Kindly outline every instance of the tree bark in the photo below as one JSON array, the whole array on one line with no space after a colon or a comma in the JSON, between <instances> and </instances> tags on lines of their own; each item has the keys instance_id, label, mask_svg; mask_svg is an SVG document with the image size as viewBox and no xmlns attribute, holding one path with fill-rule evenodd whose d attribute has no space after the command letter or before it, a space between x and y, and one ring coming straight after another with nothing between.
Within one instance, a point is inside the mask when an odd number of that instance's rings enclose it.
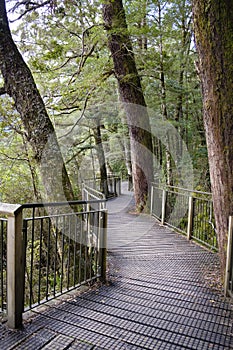
<instances>
[{"instance_id":1,"label":"tree bark","mask_svg":"<svg viewBox=\"0 0 233 350\"><path fill-rule=\"evenodd\" d=\"M105 197L108 198L109 196L108 184L107 177L107 170L106 165L105 154L102 141L100 118L96 117L95 119L95 123L96 125L93 129L93 133L95 141L96 148L98 161L99 161L100 177L100 191L104 193Z\"/></svg>"},{"instance_id":2,"label":"tree bark","mask_svg":"<svg viewBox=\"0 0 233 350\"><path fill-rule=\"evenodd\" d=\"M57 140L53 126L48 115L43 101L37 88L31 72L17 48L12 38L7 17L5 4L5 0L0 0L0 67L4 82L4 86L6 93L15 101L15 106L21 117L26 133L27 140L31 146L37 163L40 167L43 185L45 189L44 198L51 201L58 201L66 199L70 200L74 198L72 188Z\"/></svg>"},{"instance_id":3,"label":"tree bark","mask_svg":"<svg viewBox=\"0 0 233 350\"><path fill-rule=\"evenodd\" d=\"M135 62L131 41L129 37L125 15L122 0L110 0L103 3L103 16L105 27L108 33L108 44L113 60L115 73L118 83L120 98L123 103L129 128L132 159L132 173L134 186L135 198L137 210L142 211L146 204L152 179L153 170L152 143L150 128L149 117L146 110L146 104L142 90L141 84Z\"/></svg>"},{"instance_id":4,"label":"tree bark","mask_svg":"<svg viewBox=\"0 0 233 350\"><path fill-rule=\"evenodd\" d=\"M214 208L222 272L224 276L226 256L228 221L228 217L233 214L233 105L233 65L232 61L233 43L233 2L228 0L193 0L194 26L196 43L199 56L199 67L202 84L204 121L207 143Z\"/></svg>"}]
</instances>

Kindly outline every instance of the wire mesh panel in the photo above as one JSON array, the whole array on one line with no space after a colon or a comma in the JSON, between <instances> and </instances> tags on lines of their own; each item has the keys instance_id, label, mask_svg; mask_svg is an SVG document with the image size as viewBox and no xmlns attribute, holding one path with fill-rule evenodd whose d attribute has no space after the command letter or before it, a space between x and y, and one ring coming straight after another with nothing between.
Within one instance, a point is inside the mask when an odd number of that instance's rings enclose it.
<instances>
[{"instance_id":1,"label":"wire mesh panel","mask_svg":"<svg viewBox=\"0 0 233 350\"><path fill-rule=\"evenodd\" d=\"M188 219L188 198L187 194L181 193L175 190L167 190L165 218L165 222L171 226L177 229L181 232L185 234L187 233Z\"/></svg>"},{"instance_id":2,"label":"wire mesh panel","mask_svg":"<svg viewBox=\"0 0 233 350\"><path fill-rule=\"evenodd\" d=\"M77 211L73 211L65 213L63 208L57 208L50 211L49 208L44 209L33 207L31 217L24 218L23 225L25 248L25 308L30 308L64 293L82 284L96 280L101 274L101 241L103 233L103 216L105 212L101 210L89 211L80 211L78 206Z\"/></svg>"},{"instance_id":3,"label":"wire mesh panel","mask_svg":"<svg viewBox=\"0 0 233 350\"><path fill-rule=\"evenodd\" d=\"M156 218L161 219L162 211L162 205L163 189L160 188L154 184L152 184L151 195L151 214L156 217Z\"/></svg>"},{"instance_id":4,"label":"wire mesh panel","mask_svg":"<svg viewBox=\"0 0 233 350\"><path fill-rule=\"evenodd\" d=\"M215 222L214 217L212 200L198 197L194 197L194 203L193 224L192 237L196 240L212 249L217 250L218 246L217 241L217 237L215 229Z\"/></svg>"},{"instance_id":5,"label":"wire mesh panel","mask_svg":"<svg viewBox=\"0 0 233 350\"><path fill-rule=\"evenodd\" d=\"M211 249L216 250L218 249L217 236L215 228L215 224L212 199L211 193L196 191L172 186L168 186L165 188L161 188L154 184L152 184L151 197L151 214L153 215L163 222L174 228L180 232L187 234L189 239L193 238L200 243Z\"/></svg>"},{"instance_id":6,"label":"wire mesh panel","mask_svg":"<svg viewBox=\"0 0 233 350\"><path fill-rule=\"evenodd\" d=\"M0 312L5 314L6 310L6 296L7 298L6 291L6 272L7 252L7 219L1 218L0 221Z\"/></svg>"}]
</instances>

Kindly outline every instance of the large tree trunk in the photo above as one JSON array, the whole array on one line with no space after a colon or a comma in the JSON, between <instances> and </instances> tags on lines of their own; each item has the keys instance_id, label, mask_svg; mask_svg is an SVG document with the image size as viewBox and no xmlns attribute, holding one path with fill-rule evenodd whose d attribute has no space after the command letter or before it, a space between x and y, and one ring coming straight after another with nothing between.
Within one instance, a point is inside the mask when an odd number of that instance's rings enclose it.
<instances>
[{"instance_id":1,"label":"large tree trunk","mask_svg":"<svg viewBox=\"0 0 233 350\"><path fill-rule=\"evenodd\" d=\"M58 201L66 199L73 199L73 194L71 185L67 173L57 140L53 126L48 115L44 104L33 78L32 74L18 50L12 38L8 22L4 0L0 0L0 67L4 82L4 92L14 99L15 106L21 117L26 133L27 140L31 146L37 163L40 167L42 177L42 181L45 188L44 199L49 200Z\"/></svg>"},{"instance_id":2,"label":"large tree trunk","mask_svg":"<svg viewBox=\"0 0 233 350\"><path fill-rule=\"evenodd\" d=\"M103 9L103 16L106 29L108 33L108 44L113 58L115 74L117 78L120 97L125 109L129 128L132 159L132 171L135 195L136 206L139 211L143 210L147 200L153 173L152 142L151 138L149 118L146 109L146 105L140 81L135 62L132 46L127 29L127 25L122 0L110 0L104 2Z\"/></svg>"},{"instance_id":3,"label":"large tree trunk","mask_svg":"<svg viewBox=\"0 0 233 350\"><path fill-rule=\"evenodd\" d=\"M226 255L228 221L228 217L233 214L233 61L232 57L233 49L233 2L228 0L193 0L194 25L196 42L199 58L199 67L202 84L204 115L204 120L208 150L211 182L217 231L222 270L224 274Z\"/></svg>"}]
</instances>

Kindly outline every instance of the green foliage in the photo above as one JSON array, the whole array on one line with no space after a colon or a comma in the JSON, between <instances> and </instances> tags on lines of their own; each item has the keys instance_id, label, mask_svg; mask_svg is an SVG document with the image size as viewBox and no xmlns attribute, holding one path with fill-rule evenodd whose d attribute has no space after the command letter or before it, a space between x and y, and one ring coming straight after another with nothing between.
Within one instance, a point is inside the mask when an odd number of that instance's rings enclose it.
<instances>
[{"instance_id":1,"label":"green foliage","mask_svg":"<svg viewBox=\"0 0 233 350\"><path fill-rule=\"evenodd\" d=\"M0 131L1 135L0 144L0 201L14 203L23 203L35 200L32 179L32 175L30 167L30 162L24 143L24 135L20 133L20 123L19 116L14 112L11 113L3 103L1 107L2 119L0 116Z\"/></svg>"},{"instance_id":2,"label":"green foliage","mask_svg":"<svg viewBox=\"0 0 233 350\"><path fill-rule=\"evenodd\" d=\"M32 11L27 11L21 20L16 33L17 42L31 69L62 144L65 137L72 137L72 147L64 154L69 174L78 193L77 183L84 176L79 173L79 168L85 164L87 173L98 172L98 168L93 136L91 130L93 126L93 109L98 105L118 102L117 85L107 44L106 34L102 24L101 2L97 0L80 2L67 0ZM124 4L135 57L144 93L148 106L162 116L166 105L166 117L176 129L187 146L193 162L197 183L204 182L204 189L208 191L209 181L207 155L202 119L201 96L195 65L197 58L193 41L191 1L185 0L161 1L143 0L125 1ZM102 134L107 161L114 172L126 172L126 163L123 144L118 140L123 140L125 133L121 126L122 120L120 112L116 113L111 111L111 115L101 116L104 124ZM13 168L14 176L11 171L1 173L5 184L10 181L23 192L22 197L18 193L13 200L23 199L25 195L21 188L32 188L27 160L20 165ZM12 106L4 106L5 119L1 121L1 130L3 137L8 135L7 127L17 126L21 130L19 117L14 114ZM162 145L162 151L155 150L162 158L157 160L162 164L165 182L168 174L165 145ZM26 10L22 2L18 2L15 10L19 15ZM172 161L174 184L177 180L178 173L175 162ZM13 149L21 142L15 132L14 134L18 141L12 145ZM6 188L5 200L11 194ZM72 125L77 125L72 132ZM162 76L165 81L162 87ZM1 186L1 194L5 190ZM28 175L22 177L23 172Z\"/></svg>"}]
</instances>

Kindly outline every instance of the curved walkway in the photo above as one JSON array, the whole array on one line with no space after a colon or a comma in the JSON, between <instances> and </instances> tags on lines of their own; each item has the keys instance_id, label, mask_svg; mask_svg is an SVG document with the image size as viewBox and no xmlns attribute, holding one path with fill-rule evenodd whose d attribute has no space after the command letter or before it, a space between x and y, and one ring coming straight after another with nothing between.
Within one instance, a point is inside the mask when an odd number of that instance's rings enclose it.
<instances>
[{"instance_id":1,"label":"curved walkway","mask_svg":"<svg viewBox=\"0 0 233 350\"><path fill-rule=\"evenodd\" d=\"M0 349L40 349L59 350L63 349L100 350L107 349L111 350L124 349L136 350L143 349L166 349L170 350L185 349L208 350L206 349L222 350L233 349L232 323L233 319L231 305L224 300L220 292L210 287L211 273L217 263L216 255L205 250L172 231L166 227L160 226L156 220L145 215L136 215L133 211L132 194L124 190L121 197L108 202L109 218L108 235L109 257L109 283L81 294L79 297L71 298L62 303L46 306L43 312L33 312L37 315L26 322L24 330L20 331L10 331L3 327L0 328Z\"/></svg>"}]
</instances>

